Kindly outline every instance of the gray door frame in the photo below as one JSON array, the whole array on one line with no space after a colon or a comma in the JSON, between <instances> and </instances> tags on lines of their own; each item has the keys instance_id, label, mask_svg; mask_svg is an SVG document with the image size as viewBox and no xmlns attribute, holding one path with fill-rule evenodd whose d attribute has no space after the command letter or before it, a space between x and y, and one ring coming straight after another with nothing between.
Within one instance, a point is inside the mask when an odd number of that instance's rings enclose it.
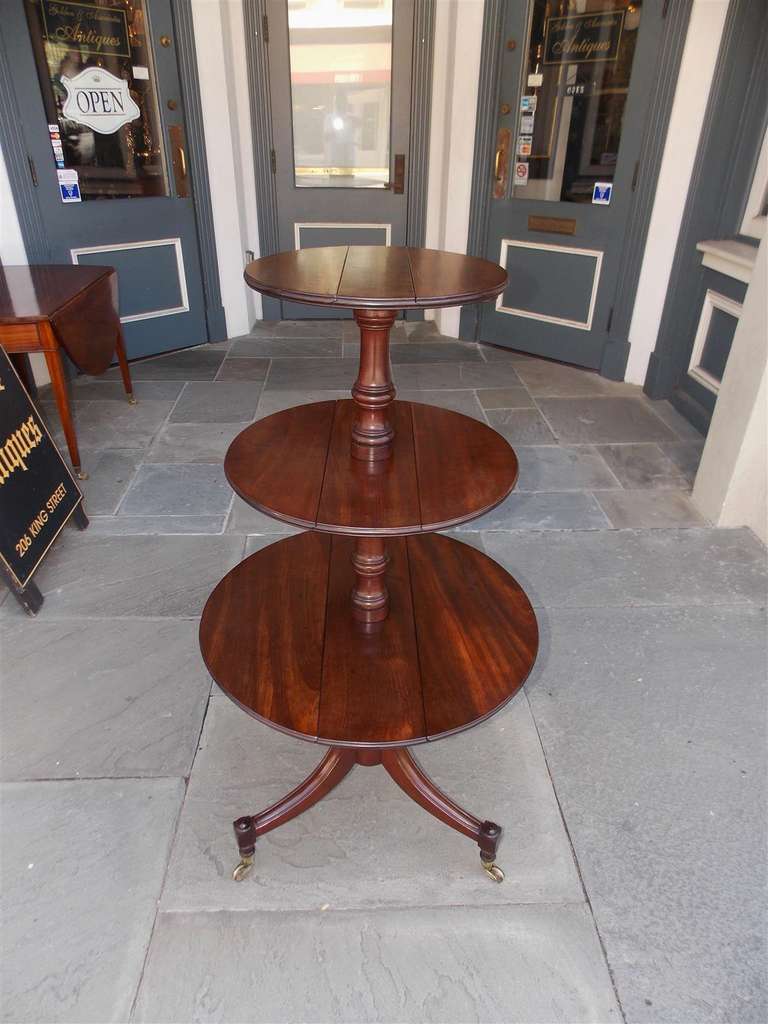
<instances>
[{"instance_id":1,"label":"gray door frame","mask_svg":"<svg viewBox=\"0 0 768 1024\"><path fill-rule=\"evenodd\" d=\"M629 353L629 328L677 78L693 0L663 0L665 27L643 132L640 154L633 177L633 193L613 303L609 316L608 339L604 349L600 369L602 375L615 380L623 380ZM501 68L507 3L520 0L485 0L474 154L467 253L478 256L485 255L491 202L493 161L501 88ZM460 323L460 338L476 341L479 331L479 306L463 307Z\"/></svg>"},{"instance_id":2,"label":"gray door frame","mask_svg":"<svg viewBox=\"0 0 768 1024\"><path fill-rule=\"evenodd\" d=\"M274 141L269 79L269 43L265 0L243 0L254 165L259 231L260 255L270 255L278 251L278 217L277 193L273 168ZM407 222L406 245L418 247L424 246L426 225L427 183L432 86L435 10L436 0L416 0L414 13L409 151L407 157ZM265 319L279 319L281 314L280 301L265 296L262 300ZM415 310L415 319L424 315Z\"/></svg>"},{"instance_id":3,"label":"gray door frame","mask_svg":"<svg viewBox=\"0 0 768 1024\"><path fill-rule=\"evenodd\" d=\"M226 339L226 324L221 295L203 125L191 6L187 0L171 0L178 68L186 116L188 157L202 277L208 340L213 341ZM4 37L0 20L0 93L5 99L0 105L0 134L3 140L3 151L22 236L29 262L33 264L50 262L51 254L37 191L32 179L8 53L8 41Z\"/></svg>"},{"instance_id":4,"label":"gray door frame","mask_svg":"<svg viewBox=\"0 0 768 1024\"><path fill-rule=\"evenodd\" d=\"M687 375L694 336L706 288L711 287L741 303L747 286L704 268L695 244L706 239L736 238L756 246L758 241L738 235L768 120L768 87L763 73L768 56L768 21L763 0L731 0L718 56L683 215L655 349L651 355L644 390L652 399L667 398L703 433L707 433L717 397Z\"/></svg>"}]
</instances>

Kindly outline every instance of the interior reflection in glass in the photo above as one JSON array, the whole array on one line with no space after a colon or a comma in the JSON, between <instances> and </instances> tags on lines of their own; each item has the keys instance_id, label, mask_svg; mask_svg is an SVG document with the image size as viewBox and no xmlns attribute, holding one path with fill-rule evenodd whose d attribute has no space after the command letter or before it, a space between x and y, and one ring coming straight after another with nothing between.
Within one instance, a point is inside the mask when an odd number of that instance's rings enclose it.
<instances>
[{"instance_id":1,"label":"interior reflection in glass","mask_svg":"<svg viewBox=\"0 0 768 1024\"><path fill-rule=\"evenodd\" d=\"M169 195L168 190L153 64L143 0L90 0L89 4L70 0L34 0L26 5L30 33L52 145L52 158L59 169L77 170L82 200ZM129 94L139 110L138 117L108 133L99 132L62 114L68 91L64 83L91 67L102 69L127 83Z\"/></svg>"},{"instance_id":2,"label":"interior reflection in glass","mask_svg":"<svg viewBox=\"0 0 768 1024\"><path fill-rule=\"evenodd\" d=\"M595 182L612 182L615 173L643 0L573 0L554 3L549 0L533 0L526 69L524 73L516 160L528 163L527 183L513 188L514 198L590 203Z\"/></svg>"},{"instance_id":3,"label":"interior reflection in glass","mask_svg":"<svg viewBox=\"0 0 768 1024\"><path fill-rule=\"evenodd\" d=\"M390 121L392 46L392 0L288 0L288 6L295 184L299 187L386 187L389 177Z\"/></svg>"}]
</instances>

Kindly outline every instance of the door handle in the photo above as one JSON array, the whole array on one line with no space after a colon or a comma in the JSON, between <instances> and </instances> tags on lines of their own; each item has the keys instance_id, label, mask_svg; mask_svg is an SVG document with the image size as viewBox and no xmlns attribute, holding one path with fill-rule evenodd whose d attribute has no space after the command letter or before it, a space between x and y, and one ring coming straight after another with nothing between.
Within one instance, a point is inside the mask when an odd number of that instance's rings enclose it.
<instances>
[{"instance_id":1,"label":"door handle","mask_svg":"<svg viewBox=\"0 0 768 1024\"><path fill-rule=\"evenodd\" d=\"M187 198L190 193L185 147L185 138L183 125L170 125L168 129L171 143L172 163L176 195L180 198Z\"/></svg>"},{"instance_id":2,"label":"door handle","mask_svg":"<svg viewBox=\"0 0 768 1024\"><path fill-rule=\"evenodd\" d=\"M405 154L395 154L394 159L394 173L392 179L386 183L386 188L390 189L395 194L400 194L404 193L405 168Z\"/></svg>"},{"instance_id":3,"label":"door handle","mask_svg":"<svg viewBox=\"0 0 768 1024\"><path fill-rule=\"evenodd\" d=\"M494 198L505 198L509 166L509 152L511 137L511 131L507 128L499 128L497 135L497 144L493 175L494 179L493 192Z\"/></svg>"}]
</instances>

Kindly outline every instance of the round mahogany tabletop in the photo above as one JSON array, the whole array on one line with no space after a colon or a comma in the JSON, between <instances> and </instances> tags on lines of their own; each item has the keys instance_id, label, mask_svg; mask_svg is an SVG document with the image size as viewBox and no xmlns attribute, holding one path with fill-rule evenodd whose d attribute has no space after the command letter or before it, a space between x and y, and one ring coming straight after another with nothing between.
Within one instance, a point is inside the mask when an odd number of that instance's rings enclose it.
<instances>
[{"instance_id":1,"label":"round mahogany tabletop","mask_svg":"<svg viewBox=\"0 0 768 1024\"><path fill-rule=\"evenodd\" d=\"M436 250L397 246L339 246L314 248L283 252L256 260L246 267L244 277L250 287L269 296L312 304L350 308L381 308L393 309L446 307L482 301L496 297L507 286L507 273L501 266L485 259Z\"/></svg>"},{"instance_id":2,"label":"round mahogany tabletop","mask_svg":"<svg viewBox=\"0 0 768 1024\"><path fill-rule=\"evenodd\" d=\"M392 597L390 615L382 622L362 630L349 613L349 594L355 578L351 560L356 539L311 531L274 543L249 556L222 579L208 599L200 622L200 646L208 671L229 697L249 714L277 729L306 740L337 746L397 747L434 740L469 728L501 709L522 686L536 658L539 637L535 614L524 591L506 570L474 547L437 534L390 538L387 583Z\"/></svg>"},{"instance_id":3,"label":"round mahogany tabletop","mask_svg":"<svg viewBox=\"0 0 768 1024\"><path fill-rule=\"evenodd\" d=\"M517 456L505 438L484 423L452 410L419 403L394 401L390 410L395 433L391 459L371 464L350 457L350 432L354 414L353 400L335 400L299 406L275 413L246 427L229 446L224 466L228 482L247 503L274 518L305 528L348 534L385 536L445 529L476 518L498 505L512 491L518 476Z\"/></svg>"}]
</instances>

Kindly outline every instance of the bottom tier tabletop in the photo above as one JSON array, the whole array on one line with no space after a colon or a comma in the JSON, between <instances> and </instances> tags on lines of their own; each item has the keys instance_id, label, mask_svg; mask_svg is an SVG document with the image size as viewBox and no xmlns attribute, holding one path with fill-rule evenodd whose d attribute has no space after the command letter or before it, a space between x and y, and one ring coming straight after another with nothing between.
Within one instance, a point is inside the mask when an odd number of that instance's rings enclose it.
<instances>
[{"instance_id":1,"label":"bottom tier tabletop","mask_svg":"<svg viewBox=\"0 0 768 1024\"><path fill-rule=\"evenodd\" d=\"M539 635L534 611L524 591L507 571L477 549L440 534L388 539L390 612L383 622L365 626L351 616L353 538L308 532L277 542L249 556L222 579L207 601L200 627L201 650L209 671L222 689L247 712L278 729L309 740L339 746L403 746L435 739L467 728L499 710L523 684L535 660Z\"/></svg>"}]
</instances>

